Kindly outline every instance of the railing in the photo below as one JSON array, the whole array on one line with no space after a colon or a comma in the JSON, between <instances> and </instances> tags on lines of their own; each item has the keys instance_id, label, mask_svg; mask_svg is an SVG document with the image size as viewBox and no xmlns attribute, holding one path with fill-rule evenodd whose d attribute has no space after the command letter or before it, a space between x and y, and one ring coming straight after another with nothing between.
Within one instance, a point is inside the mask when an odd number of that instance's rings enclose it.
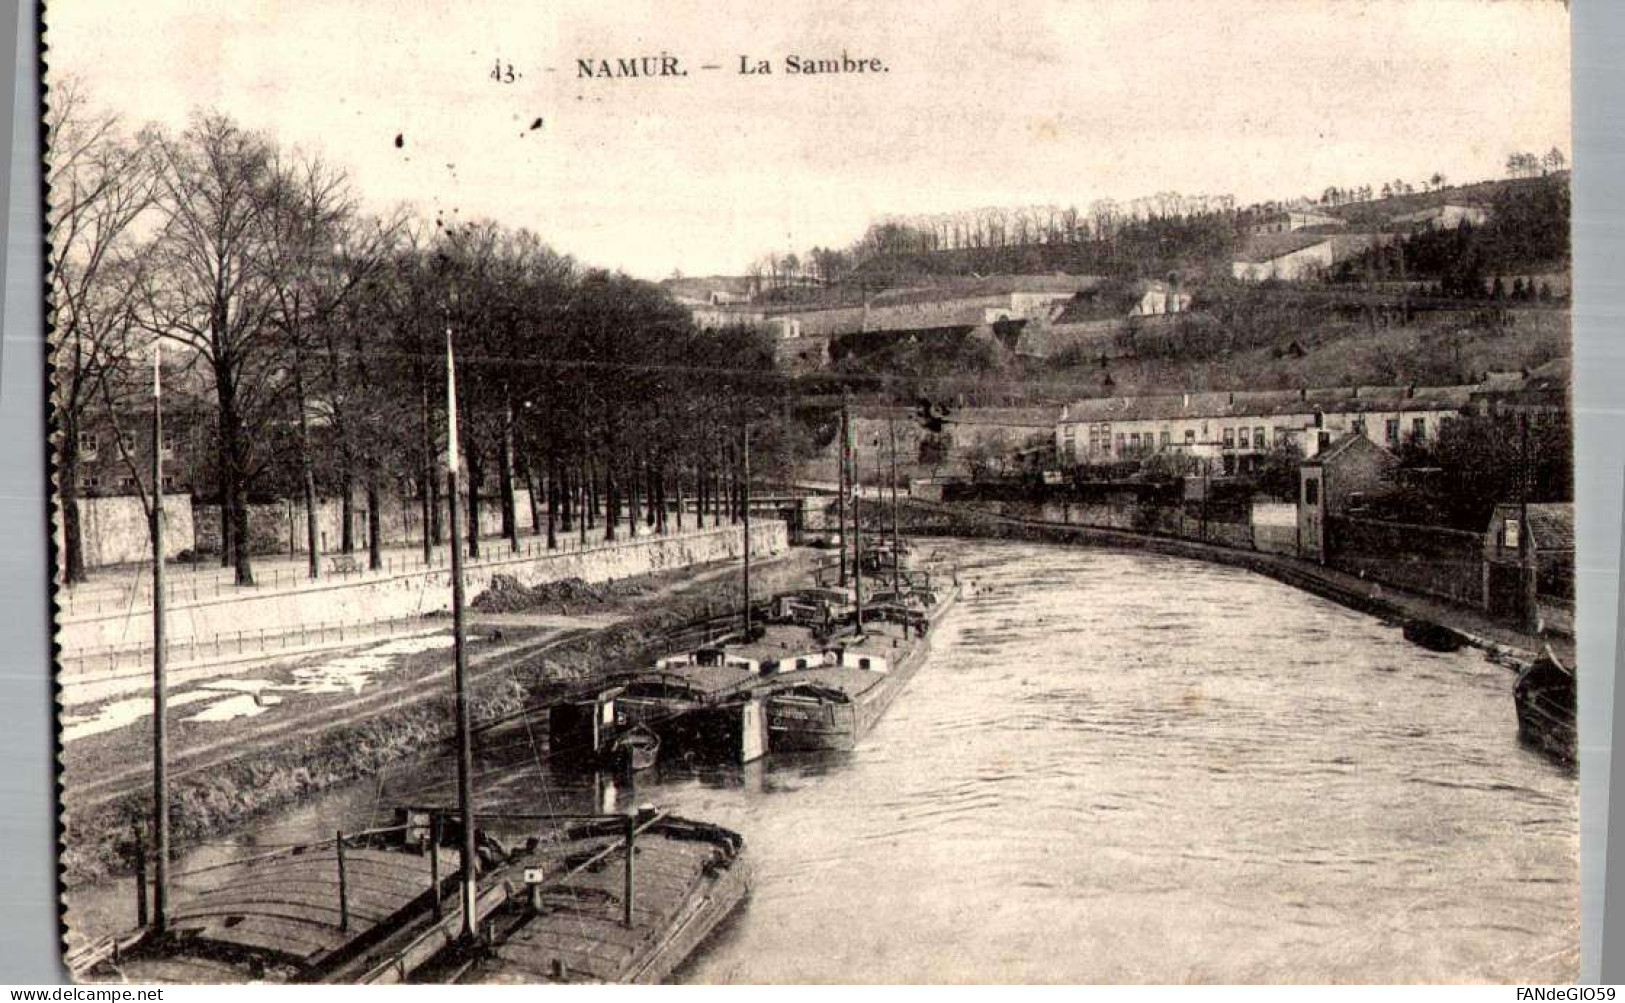
<instances>
[{"instance_id":1,"label":"railing","mask_svg":"<svg viewBox=\"0 0 1625 1003\"><path fill-rule=\"evenodd\" d=\"M164 593L171 603L199 602L321 587L329 584L370 578L381 580L398 575L450 569L450 553L442 543L426 563L417 552L385 554L378 569L371 568L365 554L333 555L320 578L312 579L304 561L278 556L283 566L261 567L252 586L238 586L231 568L186 571L186 566L166 561L166 572L178 568L184 573L170 578ZM480 558L470 555L465 541L461 546L466 572L528 560L608 551L656 540L685 540L740 528L737 523L657 533L644 528L635 536L623 535L613 540L602 539L602 526L592 530L598 536L583 543L575 534L558 533L555 548L548 548L545 536L522 541L517 551L508 545L505 536L482 541ZM98 587L95 581L83 585L59 589L56 599L65 620L88 619L150 609L152 598L150 578L136 571L131 585L114 588Z\"/></svg>"},{"instance_id":2,"label":"railing","mask_svg":"<svg viewBox=\"0 0 1625 1003\"><path fill-rule=\"evenodd\" d=\"M173 640L164 645L168 663L172 667L231 657L250 656L296 650L313 650L328 646L443 630L448 624L432 621L421 614L380 620L356 621L327 621L280 630L264 628L220 632L207 636ZM106 645L74 651L59 658L59 665L64 676L94 672L117 674L120 669L144 668L151 663L153 648L149 641L132 645Z\"/></svg>"}]
</instances>

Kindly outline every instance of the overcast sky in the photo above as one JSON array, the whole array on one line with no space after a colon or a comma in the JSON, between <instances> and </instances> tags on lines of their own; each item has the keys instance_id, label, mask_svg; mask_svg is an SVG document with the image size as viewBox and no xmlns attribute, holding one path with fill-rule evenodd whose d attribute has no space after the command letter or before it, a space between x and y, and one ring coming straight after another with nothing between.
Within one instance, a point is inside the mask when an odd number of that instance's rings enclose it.
<instances>
[{"instance_id":1,"label":"overcast sky","mask_svg":"<svg viewBox=\"0 0 1625 1003\"><path fill-rule=\"evenodd\" d=\"M1499 176L1509 151L1570 150L1568 10L1557 0L1419 0L1412 2L1101 0L1092 3L936 2L617 3L520 0L514 3L242 0L227 5L185 0L56 0L47 9L49 72L76 74L95 101L139 122L183 126L191 110L210 106L347 167L369 204L413 203L428 217L440 210L530 227L566 254L645 277L742 271L760 253L850 243L874 215L1037 203L1072 205L1160 192L1231 193L1244 202L1442 172L1455 182ZM675 79L578 79L577 59L674 55L691 75ZM883 59L883 75L785 76L784 56L840 57ZM739 76L740 55L773 60L773 76ZM511 85L488 78L499 58L521 74Z\"/></svg>"}]
</instances>

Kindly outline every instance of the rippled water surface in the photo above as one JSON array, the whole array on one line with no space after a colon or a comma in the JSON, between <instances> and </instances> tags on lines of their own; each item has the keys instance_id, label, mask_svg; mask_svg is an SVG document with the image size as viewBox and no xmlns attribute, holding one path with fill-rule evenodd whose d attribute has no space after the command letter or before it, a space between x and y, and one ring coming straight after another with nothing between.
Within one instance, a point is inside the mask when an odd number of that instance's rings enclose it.
<instances>
[{"instance_id":1,"label":"rippled water surface","mask_svg":"<svg viewBox=\"0 0 1625 1003\"><path fill-rule=\"evenodd\" d=\"M1445 655L1420 650L1377 621L1246 572L1154 556L1039 545L976 542L938 544L980 588L941 624L929 659L858 750L712 771L664 765L629 791L545 773L524 746L486 750L481 803L584 808L596 798L657 805L744 832L756 879L751 900L679 975L690 982L885 981L1554 981L1574 978L1578 963L1578 816L1576 778L1517 744L1509 672L1471 651ZM443 763L421 763L262 827L257 839L316 838L335 824L374 822L399 798L451 794Z\"/></svg>"}]
</instances>

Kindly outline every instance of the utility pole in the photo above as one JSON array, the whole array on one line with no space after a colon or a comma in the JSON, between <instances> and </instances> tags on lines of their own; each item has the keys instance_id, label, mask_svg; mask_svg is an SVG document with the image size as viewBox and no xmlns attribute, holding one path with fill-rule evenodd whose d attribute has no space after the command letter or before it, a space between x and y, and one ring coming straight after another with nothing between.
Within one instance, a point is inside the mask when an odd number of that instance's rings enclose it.
<instances>
[{"instance_id":1,"label":"utility pole","mask_svg":"<svg viewBox=\"0 0 1625 1003\"><path fill-rule=\"evenodd\" d=\"M472 784L473 767L470 711L468 693L462 545L457 534L459 518L457 422L457 408L451 326L448 317L447 329L448 432L447 475L449 515L452 529L450 551L451 564L455 668L455 702L458 761L457 787L462 828L460 864L462 912L462 938L472 944L476 934L476 855Z\"/></svg>"},{"instance_id":2,"label":"utility pole","mask_svg":"<svg viewBox=\"0 0 1625 1003\"><path fill-rule=\"evenodd\" d=\"M151 517L151 535L153 547L153 608L154 674L153 707L155 870L154 901L154 930L160 937L167 932L167 921L170 833L167 790L167 762L166 743L167 703L165 659L165 618L162 454L161 348L155 344L154 353L152 447L153 487Z\"/></svg>"}]
</instances>

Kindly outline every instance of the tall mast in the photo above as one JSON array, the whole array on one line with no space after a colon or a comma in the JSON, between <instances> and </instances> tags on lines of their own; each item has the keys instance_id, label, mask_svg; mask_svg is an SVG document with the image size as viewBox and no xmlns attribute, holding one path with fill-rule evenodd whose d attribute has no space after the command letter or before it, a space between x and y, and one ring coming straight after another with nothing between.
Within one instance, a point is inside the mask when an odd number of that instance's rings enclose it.
<instances>
[{"instance_id":1,"label":"tall mast","mask_svg":"<svg viewBox=\"0 0 1625 1003\"><path fill-rule=\"evenodd\" d=\"M890 452L891 524L892 534L893 590L894 594L900 593L900 559L901 553L900 546L897 485L897 447L895 419L888 419L888 428L890 443Z\"/></svg>"},{"instance_id":2,"label":"tall mast","mask_svg":"<svg viewBox=\"0 0 1625 1003\"><path fill-rule=\"evenodd\" d=\"M466 656L462 545L458 539L459 512L457 403L451 325L448 317L447 331L448 443L446 456L449 516L451 528L451 561L456 701L456 728L458 748L458 793L462 835L460 858L461 893L463 922L461 934L466 941L473 941L476 929L476 859L472 783L473 764Z\"/></svg>"},{"instance_id":3,"label":"tall mast","mask_svg":"<svg viewBox=\"0 0 1625 1003\"><path fill-rule=\"evenodd\" d=\"M863 630L863 592L862 569L861 516L861 486L856 451L852 446L850 423L846 427L846 444L851 456L851 483L854 492L852 502L853 539L854 545L853 557L856 623L857 632L861 634Z\"/></svg>"},{"instance_id":4,"label":"tall mast","mask_svg":"<svg viewBox=\"0 0 1625 1003\"><path fill-rule=\"evenodd\" d=\"M849 425L849 414L847 405L843 397L838 445L838 524L839 584L843 589L847 583L846 536L847 480L850 447L848 431Z\"/></svg>"},{"instance_id":5,"label":"tall mast","mask_svg":"<svg viewBox=\"0 0 1625 1003\"><path fill-rule=\"evenodd\" d=\"M748 642L752 626L751 603L751 521L750 464L750 447L749 424L747 419L743 425L743 531L744 541L743 588L744 597L743 616L744 634Z\"/></svg>"},{"instance_id":6,"label":"tall mast","mask_svg":"<svg viewBox=\"0 0 1625 1003\"><path fill-rule=\"evenodd\" d=\"M152 448L153 499L150 513L153 550L153 611L154 673L153 706L154 798L153 804L155 849L154 928L159 936L166 932L167 920L170 837L167 788L166 722L167 717L163 519L161 368L161 347L154 345Z\"/></svg>"}]
</instances>

